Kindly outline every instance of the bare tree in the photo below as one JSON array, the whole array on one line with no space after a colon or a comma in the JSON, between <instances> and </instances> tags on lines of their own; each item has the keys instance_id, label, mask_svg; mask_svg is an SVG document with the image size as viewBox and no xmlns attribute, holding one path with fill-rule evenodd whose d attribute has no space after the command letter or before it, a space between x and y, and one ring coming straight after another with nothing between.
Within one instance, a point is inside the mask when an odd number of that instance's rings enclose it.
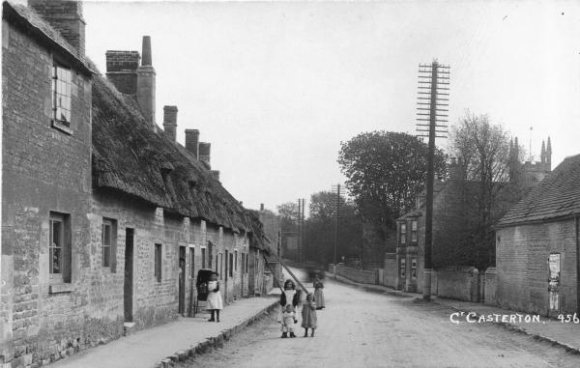
<instances>
[{"instance_id":1,"label":"bare tree","mask_svg":"<svg viewBox=\"0 0 580 368\"><path fill-rule=\"evenodd\" d=\"M487 115L477 115L467 112L457 125L452 128L450 153L458 159L454 172L455 190L459 197L457 212L460 223L455 222L452 226L460 229L453 233L461 239L454 239L454 250L447 249L448 262L473 265L481 269L494 263L494 240L492 226L505 212L509 205L519 199L519 191L513 189L516 185L510 176L519 160L514 160L508 132L500 125L491 123Z\"/></svg>"}]
</instances>

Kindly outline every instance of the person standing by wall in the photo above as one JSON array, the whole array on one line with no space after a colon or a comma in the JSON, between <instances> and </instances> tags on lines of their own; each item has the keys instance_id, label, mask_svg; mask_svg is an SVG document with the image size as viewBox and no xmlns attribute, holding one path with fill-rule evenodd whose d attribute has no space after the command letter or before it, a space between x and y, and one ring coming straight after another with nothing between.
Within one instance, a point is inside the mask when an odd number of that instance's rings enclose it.
<instances>
[{"instance_id":1,"label":"person standing by wall","mask_svg":"<svg viewBox=\"0 0 580 368\"><path fill-rule=\"evenodd\" d=\"M210 322L220 322L220 310L223 309L223 301L220 290L218 279L218 272L213 272L210 277L210 281L208 283L208 287L207 308L211 314Z\"/></svg>"}]
</instances>

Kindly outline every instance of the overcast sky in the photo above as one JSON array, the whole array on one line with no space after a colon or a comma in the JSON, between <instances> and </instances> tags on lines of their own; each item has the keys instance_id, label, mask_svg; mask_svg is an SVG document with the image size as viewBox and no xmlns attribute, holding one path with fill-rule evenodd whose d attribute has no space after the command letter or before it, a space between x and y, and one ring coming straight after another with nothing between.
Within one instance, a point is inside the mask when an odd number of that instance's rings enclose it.
<instances>
[{"instance_id":1,"label":"overcast sky","mask_svg":"<svg viewBox=\"0 0 580 368\"><path fill-rule=\"evenodd\" d=\"M487 113L494 122L501 123L528 148L531 136L532 153L538 158L542 139L552 136L554 166L568 156L580 153L580 1L386 1L382 2L122 2L86 2L83 14L87 24L86 53L105 73L105 50L140 50L142 35L151 35L154 67L157 73L157 123L162 124L163 105L178 105L178 141L183 142L185 129L196 128L201 131L201 140L212 143L212 168L220 170L223 185L247 207L257 208L261 202L271 209L284 202L304 198L344 180L337 163L340 142L366 131L384 130L414 133L418 63L429 63L435 58L451 67L450 119L452 124L468 109L475 113Z\"/></svg>"}]
</instances>

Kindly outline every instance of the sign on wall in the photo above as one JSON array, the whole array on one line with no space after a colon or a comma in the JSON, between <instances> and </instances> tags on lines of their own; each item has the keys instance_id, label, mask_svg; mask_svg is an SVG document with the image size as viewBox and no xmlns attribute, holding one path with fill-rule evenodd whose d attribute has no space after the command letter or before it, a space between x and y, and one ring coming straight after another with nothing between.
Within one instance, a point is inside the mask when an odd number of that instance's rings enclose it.
<instances>
[{"instance_id":1,"label":"sign on wall","mask_svg":"<svg viewBox=\"0 0 580 368\"><path fill-rule=\"evenodd\" d=\"M550 311L557 311L559 308L559 285L560 281L561 261L561 253L551 253L548 258L549 274L548 282L549 300Z\"/></svg>"}]
</instances>

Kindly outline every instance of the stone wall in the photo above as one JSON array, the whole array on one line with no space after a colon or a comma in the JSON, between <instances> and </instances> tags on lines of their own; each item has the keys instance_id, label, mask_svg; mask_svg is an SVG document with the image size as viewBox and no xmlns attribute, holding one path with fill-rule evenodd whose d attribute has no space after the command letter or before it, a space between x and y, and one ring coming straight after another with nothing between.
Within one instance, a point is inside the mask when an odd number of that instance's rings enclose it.
<instances>
[{"instance_id":1,"label":"stone wall","mask_svg":"<svg viewBox=\"0 0 580 368\"><path fill-rule=\"evenodd\" d=\"M576 312L577 298L577 281L576 264L577 260L576 245L576 231L574 218L555 222L515 226L498 230L496 235L497 253L497 300L499 305L513 309L535 313L546 314L549 308L548 277L549 277L548 260L550 253L561 253L561 269L559 293L560 308L562 312L571 313Z\"/></svg>"},{"instance_id":2,"label":"stone wall","mask_svg":"<svg viewBox=\"0 0 580 368\"><path fill-rule=\"evenodd\" d=\"M450 267L438 270L437 271L436 281L437 288L435 289L438 296L448 298L474 302L479 302L479 271L473 267Z\"/></svg>"},{"instance_id":3,"label":"stone wall","mask_svg":"<svg viewBox=\"0 0 580 368\"><path fill-rule=\"evenodd\" d=\"M335 269L337 275L344 277L352 281L365 284L378 284L378 271L376 270L371 271L367 270L362 270L356 269L342 265L343 264L338 264Z\"/></svg>"},{"instance_id":4,"label":"stone wall","mask_svg":"<svg viewBox=\"0 0 580 368\"><path fill-rule=\"evenodd\" d=\"M386 253L385 255L384 266L383 279L382 281L383 285L394 288L396 288L397 284L397 272L396 253Z\"/></svg>"},{"instance_id":5,"label":"stone wall","mask_svg":"<svg viewBox=\"0 0 580 368\"><path fill-rule=\"evenodd\" d=\"M495 267L489 267L485 272L483 276L483 298L481 298L485 304L492 305L497 305L497 298L496 294L497 290L497 275Z\"/></svg>"},{"instance_id":6,"label":"stone wall","mask_svg":"<svg viewBox=\"0 0 580 368\"><path fill-rule=\"evenodd\" d=\"M81 306L89 302L89 293L78 286L77 271L82 268L90 253L86 246L89 241L89 223L87 216L91 184L90 157L91 136L90 123L91 85L88 77L72 68L71 93L71 129L59 129L52 126L52 95L51 90L53 57L63 56L3 20L2 45L3 74L2 211L2 275L0 318L0 355L7 365L24 366L33 362L47 362L67 355L90 342L69 336L82 329L93 332L96 340L118 332L115 323L95 324L84 316ZM66 273L72 275L72 279L50 280L48 255L49 239L49 218L51 211L66 215Z\"/></svg>"}]
</instances>

